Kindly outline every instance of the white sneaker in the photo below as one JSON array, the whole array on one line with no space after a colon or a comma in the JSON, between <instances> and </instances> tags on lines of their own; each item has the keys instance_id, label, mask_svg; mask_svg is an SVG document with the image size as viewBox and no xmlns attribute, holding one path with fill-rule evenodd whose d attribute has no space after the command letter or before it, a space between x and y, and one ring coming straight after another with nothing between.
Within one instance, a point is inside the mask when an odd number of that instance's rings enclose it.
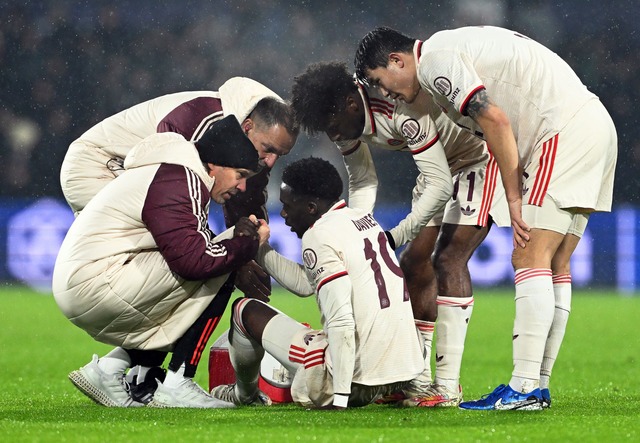
<instances>
[{"instance_id":1,"label":"white sneaker","mask_svg":"<svg viewBox=\"0 0 640 443\"><path fill-rule=\"evenodd\" d=\"M136 401L131 398L128 384L124 378L124 374L106 374L98 365L98 356L94 354L91 362L79 369L71 372L68 377L73 384L83 393L88 397L97 403L109 407L138 407L145 405Z\"/></svg>"},{"instance_id":2,"label":"white sneaker","mask_svg":"<svg viewBox=\"0 0 640 443\"><path fill-rule=\"evenodd\" d=\"M257 390L255 394L251 397L246 399L240 399L236 392L236 384L229 384L225 385L220 385L213 388L210 394L217 399L232 403L239 406L243 405L246 406L270 406L272 402L269 396L260 390Z\"/></svg>"},{"instance_id":3,"label":"white sneaker","mask_svg":"<svg viewBox=\"0 0 640 443\"><path fill-rule=\"evenodd\" d=\"M171 388L160 382L151 401L147 406L157 408L234 408L235 404L228 402L219 400L211 396L196 383L191 378L185 377L178 387Z\"/></svg>"}]
</instances>

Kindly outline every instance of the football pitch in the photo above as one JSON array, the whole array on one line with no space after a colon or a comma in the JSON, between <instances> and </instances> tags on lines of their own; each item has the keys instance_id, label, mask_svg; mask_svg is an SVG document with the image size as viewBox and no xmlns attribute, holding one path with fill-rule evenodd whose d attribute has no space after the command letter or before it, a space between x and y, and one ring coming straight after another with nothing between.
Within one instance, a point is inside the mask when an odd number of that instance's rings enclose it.
<instances>
[{"instance_id":1,"label":"football pitch","mask_svg":"<svg viewBox=\"0 0 640 443\"><path fill-rule=\"evenodd\" d=\"M89 362L93 353L104 355L111 347L96 342L62 316L51 296L37 294L23 288L9 286L0 289L0 433L4 442L103 442L107 441L150 442L206 441L211 442L396 442L437 441L441 442L568 441L596 442L640 441L640 297L625 297L599 290L576 291L564 344L554 370L551 387L553 403L549 410L530 412L465 411L457 409L403 409L382 405L343 411L306 410L292 405L277 405L267 408L247 407L230 410L192 410L120 409L98 406L74 388L67 378L69 372ZM475 399L510 379L511 367L511 334L514 305L511 290L478 291L465 349L461 379L466 399ZM272 297L272 304L299 320L320 326L314 298L301 299L276 288ZM203 388L208 386L208 353L203 356L196 378ZM228 312L209 343L228 328Z\"/></svg>"}]
</instances>

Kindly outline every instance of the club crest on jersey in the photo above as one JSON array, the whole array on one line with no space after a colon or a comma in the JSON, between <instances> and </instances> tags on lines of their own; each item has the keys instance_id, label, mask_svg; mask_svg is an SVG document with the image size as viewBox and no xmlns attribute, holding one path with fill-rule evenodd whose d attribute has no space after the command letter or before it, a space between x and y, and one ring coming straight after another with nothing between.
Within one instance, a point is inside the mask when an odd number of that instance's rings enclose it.
<instances>
[{"instance_id":1,"label":"club crest on jersey","mask_svg":"<svg viewBox=\"0 0 640 443\"><path fill-rule=\"evenodd\" d=\"M417 120L413 119L407 119L402 123L401 127L401 131L404 137L408 139L414 139L420 132L420 125Z\"/></svg>"},{"instance_id":2,"label":"club crest on jersey","mask_svg":"<svg viewBox=\"0 0 640 443\"><path fill-rule=\"evenodd\" d=\"M312 249L308 248L303 251L302 256L305 265L308 269L312 269L316 266L317 262L317 255Z\"/></svg>"},{"instance_id":3,"label":"club crest on jersey","mask_svg":"<svg viewBox=\"0 0 640 443\"><path fill-rule=\"evenodd\" d=\"M445 96L447 96L451 93L452 89L452 85L449 79L445 78L447 77L437 77L434 81L434 85L437 91L441 94Z\"/></svg>"}]
</instances>

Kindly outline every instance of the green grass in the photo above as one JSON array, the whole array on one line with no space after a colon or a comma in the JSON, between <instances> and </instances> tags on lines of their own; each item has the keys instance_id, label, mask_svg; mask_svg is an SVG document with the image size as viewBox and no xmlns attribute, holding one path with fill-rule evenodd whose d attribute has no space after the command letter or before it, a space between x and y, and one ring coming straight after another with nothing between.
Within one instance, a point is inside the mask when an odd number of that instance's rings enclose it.
<instances>
[{"instance_id":1,"label":"green grass","mask_svg":"<svg viewBox=\"0 0 640 443\"><path fill-rule=\"evenodd\" d=\"M24 441L155 441L264 442L315 441L338 442L431 441L446 442L559 441L640 441L640 343L638 323L640 319L640 297L625 297L594 291L576 293L564 345L552 379L553 408L540 412L476 412L453 409L411 410L376 405L347 411L309 411L290 405L229 410L190 410L112 409L98 406L79 393L67 379L67 373L87 363L93 353L104 354L111 348L95 342L63 317L52 297L35 294L26 289L8 287L0 290L0 434L5 442ZM463 362L462 379L466 398L473 399L509 380L511 369L511 333L514 305L510 291L478 291ZM277 290L272 303L297 319L318 325L317 309L313 299L301 299ZM203 386L208 386L208 355L204 355L196 380ZM226 329L229 320L223 320L214 337Z\"/></svg>"}]
</instances>

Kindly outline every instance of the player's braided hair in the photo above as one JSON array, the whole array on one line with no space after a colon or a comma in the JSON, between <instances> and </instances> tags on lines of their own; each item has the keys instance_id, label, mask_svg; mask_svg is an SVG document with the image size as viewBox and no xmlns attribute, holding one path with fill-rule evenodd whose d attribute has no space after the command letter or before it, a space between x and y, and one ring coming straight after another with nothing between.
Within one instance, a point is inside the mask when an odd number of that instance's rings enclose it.
<instances>
[{"instance_id":1,"label":"player's braided hair","mask_svg":"<svg viewBox=\"0 0 640 443\"><path fill-rule=\"evenodd\" d=\"M357 91L353 75L349 73L348 69L345 63L335 61L331 62L314 63L308 66L304 73L295 77L291 92L294 114L301 127L310 135L326 131L332 114L338 113L344 110L346 106L346 99L349 94Z\"/></svg>"},{"instance_id":2,"label":"player's braided hair","mask_svg":"<svg viewBox=\"0 0 640 443\"><path fill-rule=\"evenodd\" d=\"M357 78L366 83L367 80L366 71L375 69L379 67L386 67L388 63L388 57L391 52L407 52L412 53L414 44L416 39L393 29L386 27L378 27L366 34L359 43L354 60L355 72Z\"/></svg>"},{"instance_id":3,"label":"player's braided hair","mask_svg":"<svg viewBox=\"0 0 640 443\"><path fill-rule=\"evenodd\" d=\"M255 121L256 125L265 128L270 128L276 125L280 125L285 128L290 135L297 137L299 133L299 126L294 117L293 110L290 104L282 101L273 97L265 97L259 101L248 116Z\"/></svg>"},{"instance_id":4,"label":"player's braided hair","mask_svg":"<svg viewBox=\"0 0 640 443\"><path fill-rule=\"evenodd\" d=\"M339 199L343 190L343 182L336 168L329 162L323 159L315 157L308 157L296 161L290 164L283 170L282 177L282 182L289 186L294 194L317 198L332 203Z\"/></svg>"}]
</instances>

